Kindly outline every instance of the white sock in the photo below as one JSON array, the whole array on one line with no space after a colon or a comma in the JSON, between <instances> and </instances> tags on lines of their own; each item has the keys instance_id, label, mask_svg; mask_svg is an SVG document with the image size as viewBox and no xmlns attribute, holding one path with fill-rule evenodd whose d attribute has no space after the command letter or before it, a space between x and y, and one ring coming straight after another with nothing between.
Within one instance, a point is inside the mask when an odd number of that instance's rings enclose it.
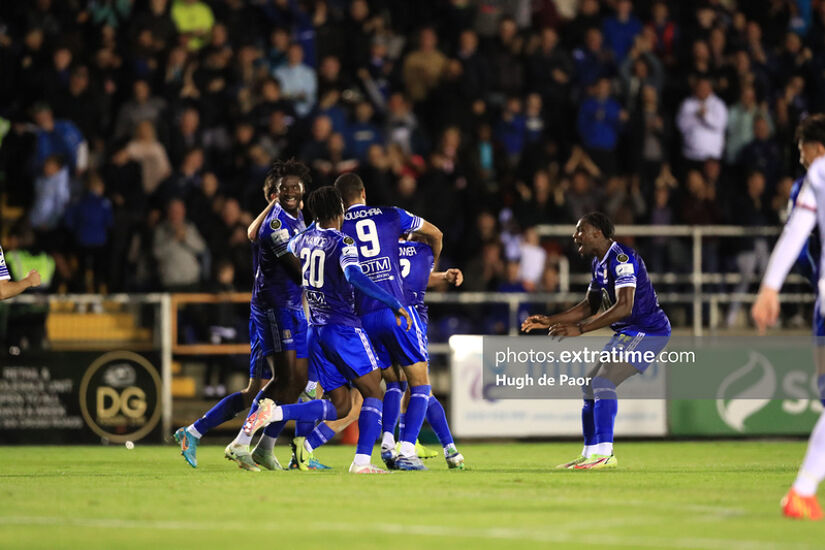
<instances>
[{"instance_id":1,"label":"white sock","mask_svg":"<svg viewBox=\"0 0 825 550\"><path fill-rule=\"evenodd\" d=\"M596 449L597 445L585 445L584 444L583 449L581 455L588 459L591 455L596 454Z\"/></svg>"},{"instance_id":2,"label":"white sock","mask_svg":"<svg viewBox=\"0 0 825 550\"><path fill-rule=\"evenodd\" d=\"M354 458L353 463L358 466L363 466L369 464L371 460L371 456L366 454L355 454Z\"/></svg>"},{"instance_id":3,"label":"white sock","mask_svg":"<svg viewBox=\"0 0 825 550\"><path fill-rule=\"evenodd\" d=\"M445 457L452 453L454 450L457 451L457 449L454 444L451 444L443 448L443 452Z\"/></svg>"},{"instance_id":4,"label":"white sock","mask_svg":"<svg viewBox=\"0 0 825 550\"><path fill-rule=\"evenodd\" d=\"M186 428L186 431L191 435L199 439L202 437L202 434L195 428L194 423Z\"/></svg>"},{"instance_id":5,"label":"white sock","mask_svg":"<svg viewBox=\"0 0 825 550\"><path fill-rule=\"evenodd\" d=\"M313 452L313 448L312 447L309 443L307 438L305 438L303 444L304 448L307 452L311 453Z\"/></svg>"},{"instance_id":6,"label":"white sock","mask_svg":"<svg viewBox=\"0 0 825 550\"><path fill-rule=\"evenodd\" d=\"M390 432L384 432L383 434L381 448L382 446L382 450L386 450L394 448L396 443L394 437L394 435Z\"/></svg>"},{"instance_id":7,"label":"white sock","mask_svg":"<svg viewBox=\"0 0 825 550\"><path fill-rule=\"evenodd\" d=\"M236 437L233 442L247 447L251 444L252 435L248 435L241 429Z\"/></svg>"},{"instance_id":8,"label":"white sock","mask_svg":"<svg viewBox=\"0 0 825 550\"><path fill-rule=\"evenodd\" d=\"M412 457L416 456L414 443L402 441L400 449L400 455L407 457Z\"/></svg>"},{"instance_id":9,"label":"white sock","mask_svg":"<svg viewBox=\"0 0 825 550\"><path fill-rule=\"evenodd\" d=\"M260 448L261 450L268 451L272 451L274 448L276 442L276 438L263 434L259 440L255 448Z\"/></svg>"},{"instance_id":10,"label":"white sock","mask_svg":"<svg viewBox=\"0 0 825 550\"><path fill-rule=\"evenodd\" d=\"M793 487L801 496L811 496L815 495L819 484L825 477L825 412L823 412L814 428L809 440L807 451L802 465L794 482Z\"/></svg>"},{"instance_id":11,"label":"white sock","mask_svg":"<svg viewBox=\"0 0 825 550\"><path fill-rule=\"evenodd\" d=\"M593 452L591 454L607 455L608 456L613 454L613 442L604 442L598 444L594 446Z\"/></svg>"}]
</instances>

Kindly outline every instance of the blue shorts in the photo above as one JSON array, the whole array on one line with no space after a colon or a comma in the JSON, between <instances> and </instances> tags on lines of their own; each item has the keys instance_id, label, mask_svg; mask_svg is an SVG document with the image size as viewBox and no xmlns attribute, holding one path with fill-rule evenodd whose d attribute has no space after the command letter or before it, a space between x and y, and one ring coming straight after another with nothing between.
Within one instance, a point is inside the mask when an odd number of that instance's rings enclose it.
<instances>
[{"instance_id":1,"label":"blue shorts","mask_svg":"<svg viewBox=\"0 0 825 550\"><path fill-rule=\"evenodd\" d=\"M365 375L378 368L375 353L368 337L363 329L339 324L309 326L308 340L310 380L315 376L325 393L347 384L351 381Z\"/></svg>"},{"instance_id":2,"label":"blue shorts","mask_svg":"<svg viewBox=\"0 0 825 550\"><path fill-rule=\"evenodd\" d=\"M376 351L379 366L384 369L396 364L405 367L416 363L428 361L426 334L423 330L417 311L414 307L406 307L413 324L407 332L406 327L406 321L402 320L402 326L397 325L392 309L386 308L361 316L362 324Z\"/></svg>"},{"instance_id":3,"label":"blue shorts","mask_svg":"<svg viewBox=\"0 0 825 550\"><path fill-rule=\"evenodd\" d=\"M249 331L251 344L250 363L250 378L258 378L269 379L273 377L265 358L282 351L295 350L297 358L307 358L307 323L303 310L283 308L279 309L263 308L250 304L250 312Z\"/></svg>"},{"instance_id":4,"label":"blue shorts","mask_svg":"<svg viewBox=\"0 0 825 550\"><path fill-rule=\"evenodd\" d=\"M614 350L620 350L626 352L636 352L626 361L639 371L644 372L650 365L658 360L658 355L666 346L670 337L670 332L653 334L632 330L628 330L616 333L605 346L602 351L610 352Z\"/></svg>"}]
</instances>

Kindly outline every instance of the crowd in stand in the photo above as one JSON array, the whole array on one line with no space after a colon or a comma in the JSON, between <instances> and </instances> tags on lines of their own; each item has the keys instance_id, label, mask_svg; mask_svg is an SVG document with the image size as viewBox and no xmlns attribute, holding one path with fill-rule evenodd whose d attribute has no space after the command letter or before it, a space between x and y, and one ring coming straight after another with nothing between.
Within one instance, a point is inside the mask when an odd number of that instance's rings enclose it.
<instances>
[{"instance_id":1,"label":"crowd in stand","mask_svg":"<svg viewBox=\"0 0 825 550\"><path fill-rule=\"evenodd\" d=\"M3 246L49 257L54 263L52 291L249 290L253 273L245 226L265 206L261 185L272 160L296 156L313 168L311 189L331 183L339 173L356 170L364 179L369 203L401 205L437 225L445 232L444 262L465 268L467 289L515 292L558 289L558 271L553 258L571 255L566 241L539 240L535 225L569 223L590 210L604 210L618 223L767 225L781 222L792 180L800 171L793 132L807 112L822 111L825 100L825 2L808 0L636 0L35 0L0 3L0 175L5 204L24 213L14 225L3 220ZM767 249L756 240L706 245L705 270L755 270ZM666 238L641 243L651 272L688 270L690 254Z\"/></svg>"}]
</instances>

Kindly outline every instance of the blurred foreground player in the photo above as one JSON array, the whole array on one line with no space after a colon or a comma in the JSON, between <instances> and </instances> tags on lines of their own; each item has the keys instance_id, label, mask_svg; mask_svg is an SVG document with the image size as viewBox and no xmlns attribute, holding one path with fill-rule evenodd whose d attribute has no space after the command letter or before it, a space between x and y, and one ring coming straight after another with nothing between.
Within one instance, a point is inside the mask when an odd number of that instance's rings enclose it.
<instances>
[{"instance_id":1,"label":"blurred foreground player","mask_svg":"<svg viewBox=\"0 0 825 550\"><path fill-rule=\"evenodd\" d=\"M587 298L569 310L552 316L534 315L525 320L521 327L524 332L546 327L550 336L573 337L608 326L616 333L602 351L652 352L656 355L667 345L671 330L669 319L659 305L657 296L647 275L645 264L634 250L613 240L614 225L605 214L595 212L586 215L579 220L573 238L582 257L592 256L592 279L588 288ZM626 379L644 370L651 364L643 361L632 363L598 363L587 376L591 379L590 385L583 388L584 394L582 421L584 447L580 456L556 467L576 470L616 468L617 460L613 453L613 436L617 404L617 387ZM606 309L597 314L601 305Z\"/></svg>"},{"instance_id":2,"label":"blurred foreground player","mask_svg":"<svg viewBox=\"0 0 825 550\"><path fill-rule=\"evenodd\" d=\"M306 203L317 223L290 241L288 250L302 261L303 284L310 312L310 325L308 336L310 369L314 371L331 402L320 400L277 406L266 389L256 412L248 418L243 430L250 436L268 423L292 420L300 421L331 420L344 417L350 412L351 402L349 384L355 385L364 398L359 419L359 439L354 459L348 471L360 474L386 473L371 464L371 452L380 432L383 392L380 386L381 377L373 348L355 312L355 289L390 308L398 324L404 319L408 330L412 323L410 316L398 300L383 290L365 276L359 263L354 240L340 232L344 216L344 206L339 192L334 187L323 187L310 194Z\"/></svg>"},{"instance_id":3,"label":"blurred foreground player","mask_svg":"<svg viewBox=\"0 0 825 550\"><path fill-rule=\"evenodd\" d=\"M796 131L801 163L808 169L781 236L774 248L756 300L750 312L760 333L776 322L779 312L779 300L778 293L790 269L806 251L811 239L811 233L818 224L820 244L825 230L825 133L825 115L817 114L804 119ZM825 412L823 412L812 432L805 457L794 484L782 500L782 511L787 517L816 520L822 519L823 514L816 497L817 486L825 477ZM820 249L819 256L810 267L810 271L816 281L817 297L814 314L814 330L815 342L814 355L818 373L817 383L821 399L825 402L825 334L823 330L823 293L825 281L822 277L823 257Z\"/></svg>"}]
</instances>

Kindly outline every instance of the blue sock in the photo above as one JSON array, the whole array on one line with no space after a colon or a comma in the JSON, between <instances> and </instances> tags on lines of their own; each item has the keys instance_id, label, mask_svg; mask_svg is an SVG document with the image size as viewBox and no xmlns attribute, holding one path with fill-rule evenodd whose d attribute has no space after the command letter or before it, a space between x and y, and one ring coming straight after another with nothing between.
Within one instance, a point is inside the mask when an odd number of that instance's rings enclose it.
<instances>
[{"instance_id":1,"label":"blue sock","mask_svg":"<svg viewBox=\"0 0 825 550\"><path fill-rule=\"evenodd\" d=\"M277 440L286 425L286 421L282 421L284 420L270 423L263 429L263 434Z\"/></svg>"},{"instance_id":2,"label":"blue sock","mask_svg":"<svg viewBox=\"0 0 825 550\"><path fill-rule=\"evenodd\" d=\"M393 433L400 414L400 408L403 392L400 388L400 382L386 382L386 389L383 400L383 416L382 421L383 431Z\"/></svg>"},{"instance_id":3,"label":"blue sock","mask_svg":"<svg viewBox=\"0 0 825 550\"><path fill-rule=\"evenodd\" d=\"M406 419L405 427L402 433L401 441L414 444L419 434L426 413L429 400L429 395L432 387L428 384L410 387L411 394L409 405L406 412Z\"/></svg>"},{"instance_id":4,"label":"blue sock","mask_svg":"<svg viewBox=\"0 0 825 550\"><path fill-rule=\"evenodd\" d=\"M364 399L358 421L359 433L359 437L356 450L356 454L362 454L371 456L374 445L381 432L381 425L383 402L379 399L370 397Z\"/></svg>"},{"instance_id":5,"label":"blue sock","mask_svg":"<svg viewBox=\"0 0 825 550\"><path fill-rule=\"evenodd\" d=\"M314 450L328 442L335 434L333 430L326 425L328 424L321 422L317 426L307 437L307 441L310 446Z\"/></svg>"},{"instance_id":6,"label":"blue sock","mask_svg":"<svg viewBox=\"0 0 825 550\"><path fill-rule=\"evenodd\" d=\"M261 390L254 398L248 414L247 419L253 415L257 411L259 407L259 402L263 397L263 390Z\"/></svg>"},{"instance_id":7,"label":"blue sock","mask_svg":"<svg viewBox=\"0 0 825 550\"><path fill-rule=\"evenodd\" d=\"M823 374L818 376L817 381L817 385L819 393L820 399L823 405L825 405L825 374Z\"/></svg>"},{"instance_id":8,"label":"blue sock","mask_svg":"<svg viewBox=\"0 0 825 550\"><path fill-rule=\"evenodd\" d=\"M426 418L436 434L443 448L454 444L453 438L450 431L443 406L441 404L433 394L429 399L427 410Z\"/></svg>"},{"instance_id":9,"label":"blue sock","mask_svg":"<svg viewBox=\"0 0 825 550\"><path fill-rule=\"evenodd\" d=\"M404 431L406 422L405 423L406 417L406 413L402 413L399 415L398 430L398 438L400 441L400 438Z\"/></svg>"},{"instance_id":10,"label":"blue sock","mask_svg":"<svg viewBox=\"0 0 825 550\"><path fill-rule=\"evenodd\" d=\"M315 427L317 422L302 422L298 421L300 422L296 422L295 431L295 437L308 437Z\"/></svg>"},{"instance_id":11,"label":"blue sock","mask_svg":"<svg viewBox=\"0 0 825 550\"><path fill-rule=\"evenodd\" d=\"M617 411L617 397L615 385L608 379L601 377L595 377L592 382L592 386L595 399L594 408L594 414L595 436L598 443L612 443L615 419Z\"/></svg>"},{"instance_id":12,"label":"blue sock","mask_svg":"<svg viewBox=\"0 0 825 550\"><path fill-rule=\"evenodd\" d=\"M220 401L194 423L195 429L203 436L210 430L231 419L245 407L241 392L236 392L227 396Z\"/></svg>"},{"instance_id":13,"label":"blue sock","mask_svg":"<svg viewBox=\"0 0 825 550\"><path fill-rule=\"evenodd\" d=\"M337 419L337 413L334 406L328 400L314 400L305 403L301 403L282 406L284 421L293 420L300 421L313 422L317 420L333 420Z\"/></svg>"},{"instance_id":14,"label":"blue sock","mask_svg":"<svg viewBox=\"0 0 825 550\"><path fill-rule=\"evenodd\" d=\"M584 439L584 444L589 446L597 444L594 414L595 408L593 399L585 399L582 409L582 428Z\"/></svg>"}]
</instances>

